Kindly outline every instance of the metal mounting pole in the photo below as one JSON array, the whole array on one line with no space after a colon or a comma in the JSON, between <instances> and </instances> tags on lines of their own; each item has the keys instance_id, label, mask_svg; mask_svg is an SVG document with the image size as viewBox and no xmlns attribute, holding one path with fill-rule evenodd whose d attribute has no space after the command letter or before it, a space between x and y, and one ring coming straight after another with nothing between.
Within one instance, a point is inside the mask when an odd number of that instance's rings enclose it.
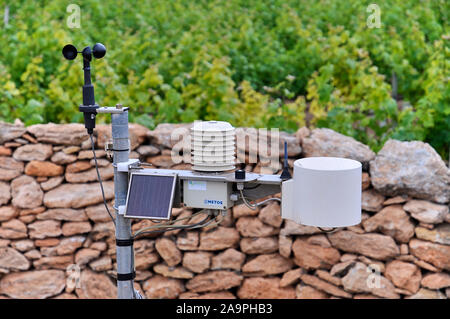
<instances>
[{"instance_id":1,"label":"metal mounting pole","mask_svg":"<svg viewBox=\"0 0 450 319\"><path fill-rule=\"evenodd\" d=\"M126 204L126 200L128 188L128 172L119 172L117 168L117 163L126 162L129 160L129 143L128 120L128 111L116 114L111 114L112 118L112 132L114 155L114 185L115 193L116 231L116 245L117 275L118 279L117 283L118 299L133 299L134 295L133 276L131 275L135 272L134 265L134 251L131 240L132 235L131 230L131 220L123 218L125 217L119 214L118 207Z\"/></svg>"}]
</instances>

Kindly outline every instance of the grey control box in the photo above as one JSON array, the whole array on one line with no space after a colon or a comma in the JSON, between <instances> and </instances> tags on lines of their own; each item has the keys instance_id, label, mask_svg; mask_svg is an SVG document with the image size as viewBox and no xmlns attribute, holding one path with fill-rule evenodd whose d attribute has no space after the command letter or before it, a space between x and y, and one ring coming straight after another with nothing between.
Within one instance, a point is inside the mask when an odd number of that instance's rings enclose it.
<instances>
[{"instance_id":1,"label":"grey control box","mask_svg":"<svg viewBox=\"0 0 450 319\"><path fill-rule=\"evenodd\" d=\"M224 181L215 181L195 180L185 179L183 182L183 203L188 207L208 209L217 209L224 210L232 207L235 203L230 198L232 191L232 183Z\"/></svg>"}]
</instances>

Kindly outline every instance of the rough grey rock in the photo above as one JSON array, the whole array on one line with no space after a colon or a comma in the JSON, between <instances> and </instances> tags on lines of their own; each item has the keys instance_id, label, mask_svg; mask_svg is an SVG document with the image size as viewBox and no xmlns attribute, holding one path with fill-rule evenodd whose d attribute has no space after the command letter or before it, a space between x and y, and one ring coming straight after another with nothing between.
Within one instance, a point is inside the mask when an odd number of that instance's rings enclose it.
<instances>
[{"instance_id":1,"label":"rough grey rock","mask_svg":"<svg viewBox=\"0 0 450 319\"><path fill-rule=\"evenodd\" d=\"M366 164L370 161L375 158L375 153L367 146L357 141L351 137L346 136L326 128L313 129L310 136L302 138L302 142L303 152L306 157L326 156L327 157L339 157L353 159L359 161L364 164Z\"/></svg>"},{"instance_id":2,"label":"rough grey rock","mask_svg":"<svg viewBox=\"0 0 450 319\"><path fill-rule=\"evenodd\" d=\"M450 170L438 154L429 144L418 141L408 142L403 142L395 140L387 141L374 160L370 162L370 169L371 181L374 188L385 195L394 196L400 194L407 194L417 198L430 200L440 203L446 203L450 201Z\"/></svg>"}]
</instances>

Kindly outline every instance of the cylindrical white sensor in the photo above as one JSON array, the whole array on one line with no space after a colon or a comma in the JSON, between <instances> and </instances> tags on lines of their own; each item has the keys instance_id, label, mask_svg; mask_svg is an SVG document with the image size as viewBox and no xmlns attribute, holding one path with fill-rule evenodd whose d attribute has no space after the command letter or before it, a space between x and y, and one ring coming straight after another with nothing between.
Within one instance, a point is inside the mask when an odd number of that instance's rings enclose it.
<instances>
[{"instance_id":1,"label":"cylindrical white sensor","mask_svg":"<svg viewBox=\"0 0 450 319\"><path fill-rule=\"evenodd\" d=\"M349 159L330 157L310 157L296 160L294 163L294 178L291 203L292 207L292 212L286 217L304 225L320 227L342 227L355 225L361 223L361 182L362 166L360 162Z\"/></svg>"}]
</instances>

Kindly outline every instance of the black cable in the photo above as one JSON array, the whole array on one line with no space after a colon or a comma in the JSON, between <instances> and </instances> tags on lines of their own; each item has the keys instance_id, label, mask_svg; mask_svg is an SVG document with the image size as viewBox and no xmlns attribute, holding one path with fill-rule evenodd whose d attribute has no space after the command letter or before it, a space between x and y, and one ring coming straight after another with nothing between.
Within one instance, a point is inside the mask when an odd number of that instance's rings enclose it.
<instances>
[{"instance_id":1,"label":"black cable","mask_svg":"<svg viewBox=\"0 0 450 319\"><path fill-rule=\"evenodd\" d=\"M98 180L99 181L103 199L104 205L114 225L116 225L115 221L108 207L107 202L104 191L103 184L99 171L96 154L95 151L95 144L93 138L93 134L89 134L91 142L92 149L94 157L95 166L97 174Z\"/></svg>"},{"instance_id":2,"label":"black cable","mask_svg":"<svg viewBox=\"0 0 450 319\"><path fill-rule=\"evenodd\" d=\"M257 188L261 186L263 184L259 184L255 186L250 188L246 187L244 187L244 190L252 190Z\"/></svg>"},{"instance_id":3,"label":"black cable","mask_svg":"<svg viewBox=\"0 0 450 319\"><path fill-rule=\"evenodd\" d=\"M155 230L149 231L145 231L131 237L134 239L141 235L144 235L160 233L173 230L184 229L191 229L195 227L200 226L204 224L209 221L210 217L216 218L215 217L208 214L203 220L194 224L188 225L177 225L173 227L171 227Z\"/></svg>"}]
</instances>

